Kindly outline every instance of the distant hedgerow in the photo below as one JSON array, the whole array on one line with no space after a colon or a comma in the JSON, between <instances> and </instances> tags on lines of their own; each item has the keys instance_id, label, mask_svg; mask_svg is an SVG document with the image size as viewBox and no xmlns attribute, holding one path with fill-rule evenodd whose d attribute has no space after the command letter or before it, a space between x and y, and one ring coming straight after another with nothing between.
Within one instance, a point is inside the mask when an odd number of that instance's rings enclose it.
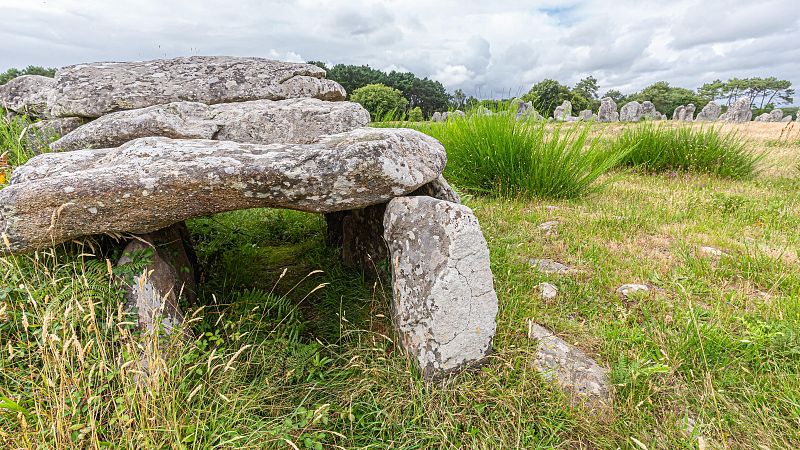
<instances>
[{"instance_id":1,"label":"distant hedgerow","mask_svg":"<svg viewBox=\"0 0 800 450\"><path fill-rule=\"evenodd\" d=\"M629 150L622 161L623 165L641 168L649 172L660 172L677 170L703 172L736 179L746 178L754 174L764 154L754 150L747 140L742 139L735 133L723 133L720 129L713 127L676 127L669 125L644 123L635 127L626 129L615 139L611 142L611 149L615 151Z\"/></svg>"}]
</instances>

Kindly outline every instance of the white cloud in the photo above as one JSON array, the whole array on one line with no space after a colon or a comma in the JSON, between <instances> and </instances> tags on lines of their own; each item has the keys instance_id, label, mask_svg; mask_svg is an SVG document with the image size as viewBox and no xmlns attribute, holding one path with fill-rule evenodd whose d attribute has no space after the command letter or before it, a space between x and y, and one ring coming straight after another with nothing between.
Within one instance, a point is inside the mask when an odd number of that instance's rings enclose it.
<instances>
[{"instance_id":1,"label":"white cloud","mask_svg":"<svg viewBox=\"0 0 800 450\"><path fill-rule=\"evenodd\" d=\"M59 66L88 61L111 60L133 60L201 54L253 55L293 61L318 60L409 70L441 81L450 91L459 88L472 95L519 95L540 79L552 78L571 85L588 74L597 77L602 92L613 88L632 92L660 79L691 89L715 78L739 76L779 76L800 85L800 51L796 43L800 14L796 0L771 0L743 2L724 0L500 0L485 2L406 0L209 0L201 2L190 0L130 0L123 2L72 0L20 1L0 0L1 37L0 69L30 65Z\"/></svg>"}]
</instances>

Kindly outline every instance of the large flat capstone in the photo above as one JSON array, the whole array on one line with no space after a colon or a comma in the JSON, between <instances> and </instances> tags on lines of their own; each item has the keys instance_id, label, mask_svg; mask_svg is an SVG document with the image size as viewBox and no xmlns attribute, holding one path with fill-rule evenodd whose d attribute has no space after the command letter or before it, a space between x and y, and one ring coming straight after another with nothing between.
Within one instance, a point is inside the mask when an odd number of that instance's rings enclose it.
<instances>
[{"instance_id":1,"label":"large flat capstone","mask_svg":"<svg viewBox=\"0 0 800 450\"><path fill-rule=\"evenodd\" d=\"M234 210L261 207L285 208L311 212L328 212L356 209L384 202L409 193L440 176L446 162L445 150L437 140L413 130L360 128L349 132L326 136L311 144L276 144L266 145L206 140L174 140L167 138L141 138L114 149L85 150L39 155L13 172L9 186L0 191L0 231L10 244L6 250L15 253L27 252L83 236L113 232L147 233L190 218Z\"/></svg>"},{"instance_id":2,"label":"large flat capstone","mask_svg":"<svg viewBox=\"0 0 800 450\"><path fill-rule=\"evenodd\" d=\"M289 98L311 97L326 100L343 100L346 94L340 84L324 78L325 70L311 64L291 63L251 57L194 56L138 62L109 62L82 64L65 67L57 71L53 88L46 100L52 116L98 117L116 111L134 109L180 101L188 101L215 104L264 99L277 100Z\"/></svg>"},{"instance_id":3,"label":"large flat capstone","mask_svg":"<svg viewBox=\"0 0 800 450\"><path fill-rule=\"evenodd\" d=\"M431 379L439 379L461 369L481 363L492 349L492 340L495 333L498 302L494 288L487 246L476 217L466 206L425 196L395 198L388 203L384 218L384 236L389 248L392 274L393 300L393 319L401 344L417 363L424 377Z\"/></svg>"},{"instance_id":4,"label":"large flat capstone","mask_svg":"<svg viewBox=\"0 0 800 450\"><path fill-rule=\"evenodd\" d=\"M260 100L212 105L194 102L177 102L108 114L73 131L50 145L53 151L70 151L79 149L116 147L136 138L161 136L178 139L208 139L267 144L278 143L311 143L322 135L335 134L366 126L370 120L370 115L360 104L348 102L330 102L309 98L301 98L276 101Z\"/></svg>"}]
</instances>

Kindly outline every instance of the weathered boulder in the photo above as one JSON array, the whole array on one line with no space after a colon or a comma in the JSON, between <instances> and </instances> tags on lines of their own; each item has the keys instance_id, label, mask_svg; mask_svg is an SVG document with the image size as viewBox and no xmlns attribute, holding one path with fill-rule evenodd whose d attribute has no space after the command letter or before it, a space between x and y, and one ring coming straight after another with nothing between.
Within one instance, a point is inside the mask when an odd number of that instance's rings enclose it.
<instances>
[{"instance_id":1,"label":"weathered boulder","mask_svg":"<svg viewBox=\"0 0 800 450\"><path fill-rule=\"evenodd\" d=\"M632 101L625 104L620 110L620 121L625 122L637 122L641 120L642 115L642 111L641 104L636 101Z\"/></svg>"},{"instance_id":2,"label":"weathered boulder","mask_svg":"<svg viewBox=\"0 0 800 450\"><path fill-rule=\"evenodd\" d=\"M683 115L681 116L681 120L685 121L690 122L694 121L694 114L696 109L695 105L690 103L690 104L686 105Z\"/></svg>"},{"instance_id":3,"label":"weathered boulder","mask_svg":"<svg viewBox=\"0 0 800 450\"><path fill-rule=\"evenodd\" d=\"M680 121L684 120L685 112L686 107L683 105L679 105L681 106L676 107L674 111L672 116L672 120L676 121Z\"/></svg>"},{"instance_id":4,"label":"weathered boulder","mask_svg":"<svg viewBox=\"0 0 800 450\"><path fill-rule=\"evenodd\" d=\"M555 299L558 293L558 288L554 285L550 283L544 282L537 285L536 288L540 295L543 300L551 300Z\"/></svg>"},{"instance_id":5,"label":"weathered boulder","mask_svg":"<svg viewBox=\"0 0 800 450\"><path fill-rule=\"evenodd\" d=\"M556 107L553 113L553 117L557 120L563 121L567 121L571 118L572 110L572 105L570 101L566 100L560 106Z\"/></svg>"},{"instance_id":6,"label":"weathered boulder","mask_svg":"<svg viewBox=\"0 0 800 450\"><path fill-rule=\"evenodd\" d=\"M9 186L0 191L0 230L10 242L12 253L26 252L83 236L113 232L147 233L190 218L226 211L259 207L278 207L313 212L328 212L355 209L386 202L392 198L406 194L439 177L445 165L446 155L440 143L431 137L409 129L379 129L361 128L345 133L325 136L312 144L246 144L227 141L193 140L174 140L166 138L141 138L112 149L87 150L39 155L14 171Z\"/></svg>"},{"instance_id":7,"label":"weathered boulder","mask_svg":"<svg viewBox=\"0 0 800 450\"><path fill-rule=\"evenodd\" d=\"M86 123L86 119L77 117L67 117L65 118L58 118L38 121L30 124L25 131L25 137L26 145L37 154L48 149L48 145L62 136L71 132Z\"/></svg>"},{"instance_id":8,"label":"weathered boulder","mask_svg":"<svg viewBox=\"0 0 800 450\"><path fill-rule=\"evenodd\" d=\"M35 117L46 117L48 108L47 98L55 83L53 78L37 75L24 75L15 78L0 86L0 105L5 109L13 111L17 113Z\"/></svg>"},{"instance_id":9,"label":"weathered boulder","mask_svg":"<svg viewBox=\"0 0 800 450\"><path fill-rule=\"evenodd\" d=\"M533 107L531 102L524 102L521 100L516 99L512 102L512 106L516 101L517 108L516 115L516 119L520 120L525 119L538 119L539 115Z\"/></svg>"},{"instance_id":10,"label":"weathered boulder","mask_svg":"<svg viewBox=\"0 0 800 450\"><path fill-rule=\"evenodd\" d=\"M719 117L721 113L721 106L712 101L707 103L696 117L695 121L700 122L705 122L716 121Z\"/></svg>"},{"instance_id":11,"label":"weathered boulder","mask_svg":"<svg viewBox=\"0 0 800 450\"><path fill-rule=\"evenodd\" d=\"M116 147L136 138L160 136L181 139L208 139L267 144L282 143L311 143L321 135L334 134L365 126L370 122L369 113L357 103L343 102L329 102L308 98L275 101L265 100L209 105L192 102L179 102L108 114L81 127L49 145L53 151L68 151L80 149Z\"/></svg>"},{"instance_id":12,"label":"weathered boulder","mask_svg":"<svg viewBox=\"0 0 800 450\"><path fill-rule=\"evenodd\" d=\"M488 248L476 218L470 209L465 206L428 197L400 197L389 201L384 219L385 239L389 247L392 274L393 300L393 320L403 348L412 356L425 378L437 380L463 368L480 364L491 351L499 302L494 290Z\"/></svg>"},{"instance_id":13,"label":"weathered boulder","mask_svg":"<svg viewBox=\"0 0 800 450\"><path fill-rule=\"evenodd\" d=\"M772 117L770 113L762 113L762 114L758 116L753 120L756 122L773 122Z\"/></svg>"},{"instance_id":14,"label":"weathered boulder","mask_svg":"<svg viewBox=\"0 0 800 450\"><path fill-rule=\"evenodd\" d=\"M146 263L124 281L125 310L129 313L136 315L139 328L148 333L162 331L168 334L178 330L185 319L177 300L184 298L191 302L195 297L195 271L192 259L193 252L187 249L189 234L184 224L180 223L163 229L139 236L127 244L117 265L121 266L133 263Z\"/></svg>"},{"instance_id":15,"label":"weathered boulder","mask_svg":"<svg viewBox=\"0 0 800 450\"><path fill-rule=\"evenodd\" d=\"M619 118L617 114L616 120L614 114L617 113L617 106L615 102L612 98L608 97L601 98L601 101L597 117L599 122L608 122L617 121Z\"/></svg>"},{"instance_id":16,"label":"weathered boulder","mask_svg":"<svg viewBox=\"0 0 800 450\"><path fill-rule=\"evenodd\" d=\"M311 97L326 100L343 100L347 94L338 83L324 78L326 72L315 65L292 63L249 57L193 56L140 62L110 62L83 64L65 67L57 71L54 84L47 101L51 115L59 117L70 116L97 117L116 111L134 109L180 101L188 101L209 104L228 103L262 99L275 100L303 97Z\"/></svg>"},{"instance_id":17,"label":"weathered boulder","mask_svg":"<svg viewBox=\"0 0 800 450\"><path fill-rule=\"evenodd\" d=\"M537 355L532 364L535 369L548 381L556 383L569 397L573 406L583 405L599 413L610 411L613 405L612 389L607 370L579 349L556 336L549 330L529 320L528 325L528 338L537 342Z\"/></svg>"},{"instance_id":18,"label":"weathered boulder","mask_svg":"<svg viewBox=\"0 0 800 450\"><path fill-rule=\"evenodd\" d=\"M658 120L658 112L655 107L653 103L649 101L644 101L641 105L640 111L641 117L647 120Z\"/></svg>"},{"instance_id":19,"label":"weathered boulder","mask_svg":"<svg viewBox=\"0 0 800 450\"><path fill-rule=\"evenodd\" d=\"M782 122L787 123L792 121L792 119L791 115L788 115L784 117L779 121Z\"/></svg>"},{"instance_id":20,"label":"weathered boulder","mask_svg":"<svg viewBox=\"0 0 800 450\"><path fill-rule=\"evenodd\" d=\"M593 115L592 110L588 109L579 112L578 116L579 120L585 121L589 121L593 119Z\"/></svg>"},{"instance_id":21,"label":"weathered boulder","mask_svg":"<svg viewBox=\"0 0 800 450\"><path fill-rule=\"evenodd\" d=\"M741 98L728 108L727 112L720 117L720 120L724 122L739 123L743 123L751 121L752 115L751 103L749 98Z\"/></svg>"},{"instance_id":22,"label":"weathered boulder","mask_svg":"<svg viewBox=\"0 0 800 450\"><path fill-rule=\"evenodd\" d=\"M459 110L455 110L451 112L451 116L455 116L461 118L467 117L466 116L466 114L464 112L464 111Z\"/></svg>"},{"instance_id":23,"label":"weathered boulder","mask_svg":"<svg viewBox=\"0 0 800 450\"><path fill-rule=\"evenodd\" d=\"M431 121L436 122L441 122L443 121L442 114L441 112L434 112L431 117Z\"/></svg>"}]
</instances>

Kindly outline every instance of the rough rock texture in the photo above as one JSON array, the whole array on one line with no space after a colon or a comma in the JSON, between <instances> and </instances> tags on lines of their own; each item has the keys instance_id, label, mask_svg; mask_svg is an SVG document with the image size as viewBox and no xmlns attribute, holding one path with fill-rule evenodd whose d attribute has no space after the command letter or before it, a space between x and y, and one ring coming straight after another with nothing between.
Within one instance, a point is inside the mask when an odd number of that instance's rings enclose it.
<instances>
[{"instance_id":1,"label":"rough rock texture","mask_svg":"<svg viewBox=\"0 0 800 450\"><path fill-rule=\"evenodd\" d=\"M588 121L593 119L593 115L592 110L588 109L579 112L578 116L579 120Z\"/></svg>"},{"instance_id":2,"label":"rough rock texture","mask_svg":"<svg viewBox=\"0 0 800 450\"><path fill-rule=\"evenodd\" d=\"M15 78L0 86L0 106L8 110L34 117L46 117L48 108L47 99L48 95L55 83L53 78L37 75L24 75Z\"/></svg>"},{"instance_id":3,"label":"rough rock texture","mask_svg":"<svg viewBox=\"0 0 800 450\"><path fill-rule=\"evenodd\" d=\"M637 122L641 120L642 114L642 108L640 103L636 101L631 102L627 103L620 109L620 121L625 122Z\"/></svg>"},{"instance_id":4,"label":"rough rock texture","mask_svg":"<svg viewBox=\"0 0 800 450\"><path fill-rule=\"evenodd\" d=\"M539 293L542 299L547 300L551 300L555 299L558 293L557 287L551 283L543 282L536 286L536 289Z\"/></svg>"},{"instance_id":5,"label":"rough rock texture","mask_svg":"<svg viewBox=\"0 0 800 450\"><path fill-rule=\"evenodd\" d=\"M86 119L75 117L69 117L65 118L59 118L35 122L29 125L25 131L25 135L26 145L30 148L37 154L48 149L48 145L60 137L71 132L86 123Z\"/></svg>"},{"instance_id":6,"label":"rough rock texture","mask_svg":"<svg viewBox=\"0 0 800 450\"><path fill-rule=\"evenodd\" d=\"M768 113L762 113L762 114L758 116L753 120L756 122L772 122L772 116Z\"/></svg>"},{"instance_id":7,"label":"rough rock texture","mask_svg":"<svg viewBox=\"0 0 800 450\"><path fill-rule=\"evenodd\" d=\"M442 122L443 120L442 113L440 112L434 112L431 117L431 121L436 122Z\"/></svg>"},{"instance_id":8,"label":"rough rock texture","mask_svg":"<svg viewBox=\"0 0 800 450\"><path fill-rule=\"evenodd\" d=\"M487 245L476 218L470 209L465 206L428 197L400 197L389 201L384 219L385 239L389 246L393 279L393 319L403 347L414 359L427 379L440 379L457 370L481 363L490 352L495 331L498 302L494 289Z\"/></svg>"},{"instance_id":9,"label":"rough rock texture","mask_svg":"<svg viewBox=\"0 0 800 450\"><path fill-rule=\"evenodd\" d=\"M616 291L617 293L626 298L632 295L634 295L640 292L649 292L649 286L642 284L636 284L630 283L632 284L625 284L617 288Z\"/></svg>"},{"instance_id":10,"label":"rough rock texture","mask_svg":"<svg viewBox=\"0 0 800 450\"><path fill-rule=\"evenodd\" d=\"M772 121L776 122L780 122L782 120L783 116L784 115L783 110L779 109L775 108L777 109L774 109L769 113L772 118Z\"/></svg>"},{"instance_id":11,"label":"rough rock texture","mask_svg":"<svg viewBox=\"0 0 800 450\"><path fill-rule=\"evenodd\" d=\"M700 122L705 122L716 121L719 117L721 113L721 106L712 101L707 103L696 117L695 121Z\"/></svg>"},{"instance_id":12,"label":"rough rock texture","mask_svg":"<svg viewBox=\"0 0 800 450\"><path fill-rule=\"evenodd\" d=\"M784 117L779 121L782 122L791 122L792 120L792 119L791 115L789 115Z\"/></svg>"},{"instance_id":13,"label":"rough rock texture","mask_svg":"<svg viewBox=\"0 0 800 450\"><path fill-rule=\"evenodd\" d=\"M0 191L0 233L5 233L11 244L11 253L21 253L82 236L112 232L147 233L190 218L226 211L258 207L286 208L312 212L327 212L355 209L386 202L392 198L407 194L440 176L446 161L444 149L438 141L414 130L360 128L350 132L321 137L315 144L244 144L227 141L191 140L173 140L166 138L141 138L114 149L87 150L39 155L13 172L9 186Z\"/></svg>"},{"instance_id":14,"label":"rough rock texture","mask_svg":"<svg viewBox=\"0 0 800 450\"><path fill-rule=\"evenodd\" d=\"M617 106L615 102L612 98L608 97L603 97L601 101L598 113L598 122L610 122L615 121L619 119L618 115L616 116L616 120L614 115L617 114Z\"/></svg>"},{"instance_id":15,"label":"rough rock texture","mask_svg":"<svg viewBox=\"0 0 800 450\"><path fill-rule=\"evenodd\" d=\"M95 120L52 143L50 147L55 151L68 151L80 149L116 147L136 138L160 136L181 139L208 139L267 144L282 143L311 143L322 135L340 133L367 125L370 120L369 114L360 104L348 102L329 102L308 98L275 101L265 100L209 105L193 102L178 102L139 109L111 113Z\"/></svg>"},{"instance_id":16,"label":"rough rock texture","mask_svg":"<svg viewBox=\"0 0 800 450\"><path fill-rule=\"evenodd\" d=\"M696 109L695 105L691 103L685 106L683 113L680 117L680 120L690 122L694 121L694 113Z\"/></svg>"},{"instance_id":17,"label":"rough rock texture","mask_svg":"<svg viewBox=\"0 0 800 450\"><path fill-rule=\"evenodd\" d=\"M615 111L611 113L611 122L618 122L619 120L619 113L616 111Z\"/></svg>"},{"instance_id":18,"label":"rough rock texture","mask_svg":"<svg viewBox=\"0 0 800 450\"><path fill-rule=\"evenodd\" d=\"M466 117L466 115L464 111L458 110L452 111L452 116L456 116L462 118Z\"/></svg>"},{"instance_id":19,"label":"rough rock texture","mask_svg":"<svg viewBox=\"0 0 800 450\"><path fill-rule=\"evenodd\" d=\"M572 105L570 101L566 100L560 106L556 107L553 113L553 116L556 120L567 121L571 118L572 110Z\"/></svg>"},{"instance_id":20,"label":"rough rock texture","mask_svg":"<svg viewBox=\"0 0 800 450\"><path fill-rule=\"evenodd\" d=\"M449 184L444 177L440 175L438 178L422 186L418 189L410 194L408 196L427 196L455 203L461 203L460 197Z\"/></svg>"},{"instance_id":21,"label":"rough rock texture","mask_svg":"<svg viewBox=\"0 0 800 450\"><path fill-rule=\"evenodd\" d=\"M180 223L148 234L138 236L127 245L117 265L146 262L146 264L134 273L124 284L125 310L136 315L140 329L152 333L162 329L167 335L179 328L185 318L177 301L182 297L192 302L195 296L195 271L193 261L193 253L187 249L189 234L184 224Z\"/></svg>"},{"instance_id":22,"label":"rough rock texture","mask_svg":"<svg viewBox=\"0 0 800 450\"><path fill-rule=\"evenodd\" d=\"M529 338L538 342L537 356L531 365L542 374L544 378L559 385L570 397L575 406L582 404L597 411L609 411L612 407L613 401L610 381L608 375L608 371L579 349L561 339L545 328L529 320L528 326Z\"/></svg>"},{"instance_id":23,"label":"rough rock texture","mask_svg":"<svg viewBox=\"0 0 800 450\"><path fill-rule=\"evenodd\" d=\"M642 102L640 111L641 113L641 117L647 120L657 120L658 112L655 107L653 103L649 101Z\"/></svg>"},{"instance_id":24,"label":"rough rock texture","mask_svg":"<svg viewBox=\"0 0 800 450\"><path fill-rule=\"evenodd\" d=\"M735 123L743 123L751 121L752 115L751 104L749 98L741 98L728 108L727 112L720 117L720 121Z\"/></svg>"},{"instance_id":25,"label":"rough rock texture","mask_svg":"<svg viewBox=\"0 0 800 450\"><path fill-rule=\"evenodd\" d=\"M303 97L311 97L327 100L343 100L346 95L344 89L336 82L324 79L325 71L315 65L282 62L260 58L245 57L194 56L180 58L135 62L110 62L83 64L65 67L57 71L54 86L47 99L51 115L61 117L68 116L97 117L116 111L134 109L180 101L188 101L215 104L264 99L275 100Z\"/></svg>"},{"instance_id":26,"label":"rough rock texture","mask_svg":"<svg viewBox=\"0 0 800 450\"><path fill-rule=\"evenodd\" d=\"M533 267L542 272L548 274L564 274L569 272L569 267L561 263L554 261L550 259L530 259L529 262Z\"/></svg>"},{"instance_id":27,"label":"rough rock texture","mask_svg":"<svg viewBox=\"0 0 800 450\"><path fill-rule=\"evenodd\" d=\"M672 116L672 120L678 121L682 121L685 114L685 111L686 107L682 105L681 105L677 107L676 107L674 111Z\"/></svg>"}]
</instances>

